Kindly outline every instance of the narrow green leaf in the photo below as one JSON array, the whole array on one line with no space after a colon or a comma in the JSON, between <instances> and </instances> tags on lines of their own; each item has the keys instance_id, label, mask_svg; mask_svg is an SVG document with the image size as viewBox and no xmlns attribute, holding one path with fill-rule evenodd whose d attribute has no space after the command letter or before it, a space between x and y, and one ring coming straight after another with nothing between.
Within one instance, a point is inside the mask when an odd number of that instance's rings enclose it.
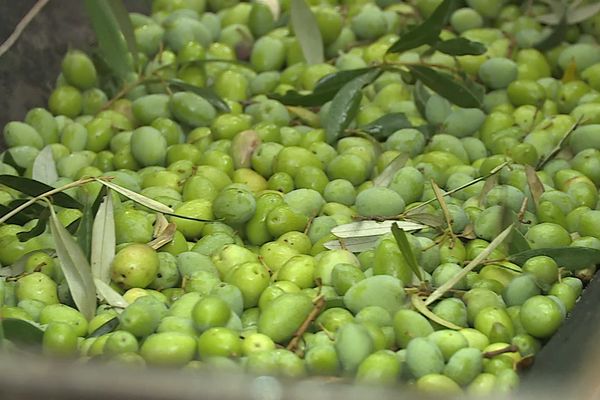
<instances>
[{"instance_id":1,"label":"narrow green leaf","mask_svg":"<svg viewBox=\"0 0 600 400\"><path fill-rule=\"evenodd\" d=\"M528 250L509 256L508 260L516 264L521 265L530 258L541 255L547 256L553 258L559 266L572 271L588 267L591 265L600 264L600 250L586 247L574 247L545 248Z\"/></svg>"},{"instance_id":2,"label":"narrow green leaf","mask_svg":"<svg viewBox=\"0 0 600 400\"><path fill-rule=\"evenodd\" d=\"M417 295L413 294L411 297L411 302L414 307L418 311L424 316L430 320L436 323L449 329L456 330L460 330L464 328L442 318L431 311L427 306L423 300Z\"/></svg>"},{"instance_id":3,"label":"narrow green leaf","mask_svg":"<svg viewBox=\"0 0 600 400\"><path fill-rule=\"evenodd\" d=\"M129 52L132 56L134 68L138 65L138 53L134 30L134 29L127 10L124 5L122 0L108 0L108 4L116 20L118 25L127 45Z\"/></svg>"},{"instance_id":4,"label":"narrow green leaf","mask_svg":"<svg viewBox=\"0 0 600 400\"><path fill-rule=\"evenodd\" d=\"M479 42L471 41L463 37L459 37L439 42L435 45L436 50L446 54L454 56L473 55L480 55L486 53L486 46Z\"/></svg>"},{"instance_id":5,"label":"narrow green leaf","mask_svg":"<svg viewBox=\"0 0 600 400\"><path fill-rule=\"evenodd\" d=\"M10 175L0 175L0 183L30 196L35 197L51 191L56 189L41 182L23 177ZM82 209L83 205L64 192L60 192L52 195L51 200L55 205L67 208L73 208Z\"/></svg>"},{"instance_id":6,"label":"narrow green leaf","mask_svg":"<svg viewBox=\"0 0 600 400\"><path fill-rule=\"evenodd\" d=\"M109 181L101 179L95 179L102 184L135 202L148 208L154 211L160 212L166 214L171 214L174 212L173 209L157 201L125 188L115 184Z\"/></svg>"},{"instance_id":7,"label":"narrow green leaf","mask_svg":"<svg viewBox=\"0 0 600 400\"><path fill-rule=\"evenodd\" d=\"M343 131L349 126L358 111L362 95L362 88L374 81L381 72L381 69L373 69L345 84L334 97L324 122L324 126L328 142L331 143L335 142Z\"/></svg>"},{"instance_id":8,"label":"narrow green leaf","mask_svg":"<svg viewBox=\"0 0 600 400\"><path fill-rule=\"evenodd\" d=\"M404 113L391 113L385 115L366 125L360 128L361 131L368 133L378 140L382 141L388 138L390 135L398 130L408 128L413 128L413 126L407 118Z\"/></svg>"},{"instance_id":9,"label":"narrow green leaf","mask_svg":"<svg viewBox=\"0 0 600 400\"><path fill-rule=\"evenodd\" d=\"M12 153L11 149L8 149L8 150L2 153L2 162L3 162L15 168L19 175L23 175L26 170L26 169L18 165L13 156L12 157Z\"/></svg>"},{"instance_id":10,"label":"narrow green leaf","mask_svg":"<svg viewBox=\"0 0 600 400\"><path fill-rule=\"evenodd\" d=\"M326 75L318 81L312 93L306 94L302 94L295 91L291 90L282 95L273 94L268 97L279 101L286 105L312 107L320 106L333 99L338 92L345 84L362 75L374 69L375 67L364 68L341 71Z\"/></svg>"},{"instance_id":11,"label":"narrow green leaf","mask_svg":"<svg viewBox=\"0 0 600 400\"><path fill-rule=\"evenodd\" d=\"M408 67L413 75L418 79L426 86L451 102L461 107L470 108L477 108L481 107L481 101L473 90L447 73L439 72L431 68L419 65L410 65Z\"/></svg>"},{"instance_id":12,"label":"narrow green leaf","mask_svg":"<svg viewBox=\"0 0 600 400\"><path fill-rule=\"evenodd\" d=\"M35 159L32 168L32 179L39 181L47 185L52 185L58 178L58 174L56 169L56 165L53 157L51 147L46 145L39 153Z\"/></svg>"},{"instance_id":13,"label":"narrow green leaf","mask_svg":"<svg viewBox=\"0 0 600 400\"><path fill-rule=\"evenodd\" d=\"M379 175L373 179L373 185L387 187L391 182L398 171L405 166L410 157L407 153L401 153L390 162Z\"/></svg>"},{"instance_id":14,"label":"narrow green leaf","mask_svg":"<svg viewBox=\"0 0 600 400\"><path fill-rule=\"evenodd\" d=\"M296 37L301 47L304 57L308 64L318 64L324 62L324 51L323 42L316 18L305 1L306 0L292 0L290 13L292 26Z\"/></svg>"},{"instance_id":15,"label":"narrow green leaf","mask_svg":"<svg viewBox=\"0 0 600 400\"><path fill-rule=\"evenodd\" d=\"M45 208L43 212L38 216L38 220L35 226L31 230L17 233L17 237L19 241L24 242L37 236L43 233L46 229L47 224L50 214L49 209Z\"/></svg>"},{"instance_id":16,"label":"narrow green leaf","mask_svg":"<svg viewBox=\"0 0 600 400\"><path fill-rule=\"evenodd\" d=\"M125 299L108 284L100 279L94 277L94 283L96 287L96 291L101 300L103 300L112 307L125 308L129 305Z\"/></svg>"},{"instance_id":17,"label":"narrow green leaf","mask_svg":"<svg viewBox=\"0 0 600 400\"><path fill-rule=\"evenodd\" d=\"M93 203L85 205L81 218L75 221L66 228L70 233L75 232L77 235L77 241L88 260L91 256L93 229L94 219L102 201L108 190L106 186L103 186Z\"/></svg>"},{"instance_id":18,"label":"narrow green leaf","mask_svg":"<svg viewBox=\"0 0 600 400\"><path fill-rule=\"evenodd\" d=\"M420 113L423 118L425 118L426 112L426 105L429 98L431 96L421 81L417 80L414 85L413 92L413 98L416 106Z\"/></svg>"},{"instance_id":19,"label":"narrow green leaf","mask_svg":"<svg viewBox=\"0 0 600 400\"><path fill-rule=\"evenodd\" d=\"M80 312L89 320L94 317L96 309L96 292L91 270L89 263L80 247L62 225L58 219L53 209L54 208L50 208L51 212L50 221L51 232L56 245L56 250L60 263L61 269L64 275L74 301Z\"/></svg>"},{"instance_id":20,"label":"narrow green leaf","mask_svg":"<svg viewBox=\"0 0 600 400\"><path fill-rule=\"evenodd\" d=\"M528 242L522 233L518 229L514 229L509 239L508 244L509 254L513 255L524 252L530 250L530 246Z\"/></svg>"},{"instance_id":21,"label":"narrow green leaf","mask_svg":"<svg viewBox=\"0 0 600 400\"><path fill-rule=\"evenodd\" d=\"M403 257L412 271L421 283L423 280L423 275L421 269L418 264L417 260L404 230L399 228L395 223L391 228L391 231L394 237Z\"/></svg>"},{"instance_id":22,"label":"narrow green leaf","mask_svg":"<svg viewBox=\"0 0 600 400\"><path fill-rule=\"evenodd\" d=\"M551 49L557 46L563 42L566 37L567 32L568 28L567 17L565 13L558 23L549 35L534 45L533 47L541 51L546 51Z\"/></svg>"},{"instance_id":23,"label":"narrow green leaf","mask_svg":"<svg viewBox=\"0 0 600 400\"><path fill-rule=\"evenodd\" d=\"M98 337L104 335L113 331L118 327L120 322L118 316L115 316L103 324L90 334L88 337Z\"/></svg>"},{"instance_id":24,"label":"narrow green leaf","mask_svg":"<svg viewBox=\"0 0 600 400\"><path fill-rule=\"evenodd\" d=\"M125 80L135 71L130 60L130 55L125 41L116 18L108 2L106 1L84 0L84 5L97 39L99 49L102 56L107 64L118 78Z\"/></svg>"},{"instance_id":25,"label":"narrow green leaf","mask_svg":"<svg viewBox=\"0 0 600 400\"><path fill-rule=\"evenodd\" d=\"M38 324L20 319L11 318L0 319L4 333L4 337L14 343L27 347L40 346L42 343L44 331Z\"/></svg>"},{"instance_id":26,"label":"narrow green leaf","mask_svg":"<svg viewBox=\"0 0 600 400\"><path fill-rule=\"evenodd\" d=\"M201 87L194 85L188 83L178 79L169 79L165 81L169 86L173 86L184 90L192 92L202 97L220 111L225 112L230 112L230 109L226 102L217 95L212 89Z\"/></svg>"},{"instance_id":27,"label":"narrow green leaf","mask_svg":"<svg viewBox=\"0 0 600 400\"><path fill-rule=\"evenodd\" d=\"M44 211L45 207L39 204L35 203L3 222L11 224L24 225L30 221L37 218ZM11 212L16 208L23 204L28 200L24 199L18 199L12 201L6 206L0 204L0 218L2 218L7 214Z\"/></svg>"},{"instance_id":28,"label":"narrow green leaf","mask_svg":"<svg viewBox=\"0 0 600 400\"><path fill-rule=\"evenodd\" d=\"M463 270L447 281L430 294L430 296L425 300L425 305L429 305L431 304L443 296L446 292L452 288L471 271L487 258L510 234L513 228L513 225L511 225L503 230L488 246L463 268Z\"/></svg>"},{"instance_id":29,"label":"narrow green leaf","mask_svg":"<svg viewBox=\"0 0 600 400\"><path fill-rule=\"evenodd\" d=\"M449 18L453 11L457 8L459 4L458 0L444 0L424 22L405 33L388 49L388 53L400 53L426 44L433 45L439 40L439 36L443 28L447 25Z\"/></svg>"},{"instance_id":30,"label":"narrow green leaf","mask_svg":"<svg viewBox=\"0 0 600 400\"><path fill-rule=\"evenodd\" d=\"M110 274L111 263L115 255L116 237L112 197L109 190L99 208L93 223L91 246L91 264L92 274L94 278L101 281L107 285L110 281Z\"/></svg>"}]
</instances>

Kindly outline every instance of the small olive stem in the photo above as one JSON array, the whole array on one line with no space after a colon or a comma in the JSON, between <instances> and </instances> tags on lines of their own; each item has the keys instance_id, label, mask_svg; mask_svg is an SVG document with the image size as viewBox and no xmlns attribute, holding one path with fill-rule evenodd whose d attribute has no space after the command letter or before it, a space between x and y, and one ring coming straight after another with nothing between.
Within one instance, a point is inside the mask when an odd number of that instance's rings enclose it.
<instances>
[{"instance_id":1,"label":"small olive stem","mask_svg":"<svg viewBox=\"0 0 600 400\"><path fill-rule=\"evenodd\" d=\"M127 84L115 95L100 108L100 111L108 110L114 103L122 98L138 86L146 81L148 77L142 77L129 84Z\"/></svg>"},{"instance_id":2,"label":"small olive stem","mask_svg":"<svg viewBox=\"0 0 600 400\"><path fill-rule=\"evenodd\" d=\"M483 176L479 177L456 188L446 192L443 195L444 197L449 196L457 192L473 185L479 182L483 181L492 176L496 174L500 171L506 166L511 163L507 161L499 165L493 169L487 174ZM431 199L424 202L402 214L398 217L405 218L409 218L410 214L434 202L439 201L435 197Z\"/></svg>"},{"instance_id":3,"label":"small olive stem","mask_svg":"<svg viewBox=\"0 0 600 400\"><path fill-rule=\"evenodd\" d=\"M306 332L310 325L317 317L325 306L325 299L322 294L315 299L313 308L304 321L296 331L293 336L286 348L292 352L296 350L302 335Z\"/></svg>"},{"instance_id":4,"label":"small olive stem","mask_svg":"<svg viewBox=\"0 0 600 400\"><path fill-rule=\"evenodd\" d=\"M536 165L536 170L540 170L561 151L566 141L574 131L581 123L583 119L583 114L575 122L565 133L562 137L559 142L556 146L545 158L541 159L537 166Z\"/></svg>"},{"instance_id":5,"label":"small olive stem","mask_svg":"<svg viewBox=\"0 0 600 400\"><path fill-rule=\"evenodd\" d=\"M47 198L55 194L71 188L80 186L87 183L92 182L96 180L96 178L82 178L82 179L72 182L60 187L41 194L37 196L32 198L18 207L14 209L0 218L0 224L5 223L9 219L23 210L30 206L36 202Z\"/></svg>"},{"instance_id":6,"label":"small olive stem","mask_svg":"<svg viewBox=\"0 0 600 400\"><path fill-rule=\"evenodd\" d=\"M508 353L520 351L516 345L510 345L508 346L497 350L485 352L483 354L484 359L485 358L492 358L498 355Z\"/></svg>"},{"instance_id":7,"label":"small olive stem","mask_svg":"<svg viewBox=\"0 0 600 400\"><path fill-rule=\"evenodd\" d=\"M524 197L524 198L518 213L517 216L517 220L521 223L525 223L526 221L524 220L525 216L525 212L527 211L527 207L529 198L528 197Z\"/></svg>"}]
</instances>

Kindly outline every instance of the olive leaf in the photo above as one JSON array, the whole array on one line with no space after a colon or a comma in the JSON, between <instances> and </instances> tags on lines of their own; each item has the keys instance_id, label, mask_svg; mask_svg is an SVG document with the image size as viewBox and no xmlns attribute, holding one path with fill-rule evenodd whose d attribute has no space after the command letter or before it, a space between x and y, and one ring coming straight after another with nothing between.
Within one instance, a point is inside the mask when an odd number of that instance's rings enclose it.
<instances>
[{"instance_id":1,"label":"olive leaf","mask_svg":"<svg viewBox=\"0 0 600 400\"><path fill-rule=\"evenodd\" d=\"M411 302L414 308L419 312L430 320L436 323L449 329L460 330L464 328L451 322L446 320L432 312L427 306L425 302L416 294L412 294L411 297Z\"/></svg>"},{"instance_id":2,"label":"olive leaf","mask_svg":"<svg viewBox=\"0 0 600 400\"><path fill-rule=\"evenodd\" d=\"M483 54L487 51L486 46L481 43L469 40L465 38L460 37L441 41L435 44L435 49L443 53L454 56L473 55L479 55Z\"/></svg>"},{"instance_id":3,"label":"olive leaf","mask_svg":"<svg viewBox=\"0 0 600 400\"><path fill-rule=\"evenodd\" d=\"M34 160L32 167L32 179L36 180L43 183L47 185L52 185L58 179L58 175L55 162L52 153L51 146L45 146L39 153Z\"/></svg>"},{"instance_id":4,"label":"olive leaf","mask_svg":"<svg viewBox=\"0 0 600 400\"><path fill-rule=\"evenodd\" d=\"M119 318L118 316L114 316L114 317L110 319L103 324L101 325L89 335L87 336L90 337L98 337L104 335L113 331L119 326L120 322Z\"/></svg>"},{"instance_id":5,"label":"olive leaf","mask_svg":"<svg viewBox=\"0 0 600 400\"><path fill-rule=\"evenodd\" d=\"M432 68L420 65L408 65L410 72L426 86L451 102L461 107L468 108L480 108L482 103L481 95L475 91L472 86L467 85L449 74L443 72L439 72Z\"/></svg>"},{"instance_id":6,"label":"olive leaf","mask_svg":"<svg viewBox=\"0 0 600 400\"><path fill-rule=\"evenodd\" d=\"M26 241L42 234L46 229L47 224L50 214L49 209L45 207L41 214L38 215L38 219L36 224L33 228L28 231L20 232L17 235L18 240L22 242Z\"/></svg>"},{"instance_id":7,"label":"olive leaf","mask_svg":"<svg viewBox=\"0 0 600 400\"><path fill-rule=\"evenodd\" d=\"M428 226L408 221L395 221L389 220L380 222L368 220L364 221L353 222L335 227L330 232L339 238L354 238L371 236L382 235L392 232L391 231L392 224L403 230L408 231L414 231L427 228Z\"/></svg>"},{"instance_id":8,"label":"olive leaf","mask_svg":"<svg viewBox=\"0 0 600 400\"><path fill-rule=\"evenodd\" d=\"M103 185L107 186L107 187L137 203L146 207L154 211L160 212L166 214L171 214L174 212L173 209L157 201L147 197L123 187L113 183L107 180L101 179L96 178L95 180Z\"/></svg>"},{"instance_id":9,"label":"olive leaf","mask_svg":"<svg viewBox=\"0 0 600 400\"><path fill-rule=\"evenodd\" d=\"M324 51L323 42L316 18L305 1L306 0L292 0L290 13L293 30L302 50L304 57L308 64L318 64L324 62Z\"/></svg>"},{"instance_id":10,"label":"olive leaf","mask_svg":"<svg viewBox=\"0 0 600 400\"><path fill-rule=\"evenodd\" d=\"M439 37L442 30L447 24L451 14L459 5L459 0L444 0L424 22L405 33L388 49L388 53L399 53L416 48L423 45L433 45L440 40Z\"/></svg>"},{"instance_id":11,"label":"olive leaf","mask_svg":"<svg viewBox=\"0 0 600 400\"><path fill-rule=\"evenodd\" d=\"M76 226L74 227L78 243L86 257L89 259L91 255L93 230L94 221L101 203L108 190L106 186L102 186L102 187L96 198L92 204L86 204L83 211L80 219L73 222ZM67 228L68 232L73 232L71 224Z\"/></svg>"},{"instance_id":12,"label":"olive leaf","mask_svg":"<svg viewBox=\"0 0 600 400\"><path fill-rule=\"evenodd\" d=\"M0 175L0 183L30 196L35 197L56 189L55 188L39 181L18 176L8 175ZM82 209L83 205L64 192L59 192L52 195L52 201L55 205L67 208L73 208Z\"/></svg>"},{"instance_id":13,"label":"olive leaf","mask_svg":"<svg viewBox=\"0 0 600 400\"><path fill-rule=\"evenodd\" d=\"M404 167L406 163L411 157L406 153L401 153L392 160L384 169L378 176L373 179L373 186L380 186L387 187L392 181L397 172Z\"/></svg>"},{"instance_id":14,"label":"olive leaf","mask_svg":"<svg viewBox=\"0 0 600 400\"><path fill-rule=\"evenodd\" d=\"M28 347L38 346L42 344L44 332L43 328L38 324L34 322L15 318L2 318L0 322L4 334L4 338L16 344Z\"/></svg>"},{"instance_id":15,"label":"olive leaf","mask_svg":"<svg viewBox=\"0 0 600 400\"><path fill-rule=\"evenodd\" d=\"M202 97L217 109L223 112L230 112L230 109L227 103L216 94L212 89L203 87L196 86L186 82L179 79L173 79L161 80L157 79L156 82L164 82L168 85L192 92ZM154 80L149 80L149 82L154 82Z\"/></svg>"},{"instance_id":16,"label":"olive leaf","mask_svg":"<svg viewBox=\"0 0 600 400\"><path fill-rule=\"evenodd\" d=\"M56 250L62 271L64 275L74 301L79 310L88 321L94 317L96 309L96 292L90 265L82 250L74 239L62 225L58 219L51 204L50 207L50 228L56 246Z\"/></svg>"},{"instance_id":17,"label":"olive leaf","mask_svg":"<svg viewBox=\"0 0 600 400\"><path fill-rule=\"evenodd\" d=\"M547 256L553 258L560 267L573 271L588 267L591 265L600 264L600 250L586 247L574 247L543 248L537 249L533 249L514 254L509 256L508 260L518 265L521 265L530 258L541 255Z\"/></svg>"},{"instance_id":18,"label":"olive leaf","mask_svg":"<svg viewBox=\"0 0 600 400\"><path fill-rule=\"evenodd\" d=\"M8 149L8 150L2 153L2 162L3 162L11 166L16 170L19 175L23 175L25 173L26 169L17 164L17 163L12 155L12 153L11 149Z\"/></svg>"},{"instance_id":19,"label":"olive leaf","mask_svg":"<svg viewBox=\"0 0 600 400\"><path fill-rule=\"evenodd\" d=\"M127 10L124 5L122 0L108 0L108 4L122 34L133 60L134 68L138 65L138 53L134 29Z\"/></svg>"},{"instance_id":20,"label":"olive leaf","mask_svg":"<svg viewBox=\"0 0 600 400\"><path fill-rule=\"evenodd\" d=\"M146 244L156 250L169 243L173 240L175 234L177 229L176 223L168 223L164 230L156 237L151 241Z\"/></svg>"},{"instance_id":21,"label":"olive leaf","mask_svg":"<svg viewBox=\"0 0 600 400\"><path fill-rule=\"evenodd\" d=\"M544 2L550 5L553 12L548 14L537 16L537 20L545 24L552 25L556 25L560 24L561 18L566 14L566 23L569 25L573 25L585 21L600 12L600 3L587 4L582 6L583 1L579 0L572 1L568 6L564 2L553 0L546 0Z\"/></svg>"},{"instance_id":22,"label":"olive leaf","mask_svg":"<svg viewBox=\"0 0 600 400\"><path fill-rule=\"evenodd\" d=\"M538 50L542 51L546 51L551 49L557 46L562 43L566 36L568 28L567 15L563 14L559 22L549 35L534 45L533 47Z\"/></svg>"},{"instance_id":23,"label":"olive leaf","mask_svg":"<svg viewBox=\"0 0 600 400\"><path fill-rule=\"evenodd\" d=\"M84 5L86 12L96 36L100 53L106 64L119 79L126 80L135 72L132 64L130 60L130 54L117 20L114 14L110 4L106 1L84 0Z\"/></svg>"},{"instance_id":24,"label":"olive leaf","mask_svg":"<svg viewBox=\"0 0 600 400\"><path fill-rule=\"evenodd\" d=\"M115 254L116 238L114 216L112 195L108 190L96 214L93 224L92 231L91 250L90 259L92 274L95 280L99 280L106 284L110 283L110 272L111 264Z\"/></svg>"},{"instance_id":25,"label":"olive leaf","mask_svg":"<svg viewBox=\"0 0 600 400\"><path fill-rule=\"evenodd\" d=\"M428 129L424 126L413 126L411 122L407 118L404 113L389 113L375 120L364 126L360 127L360 131L365 132L371 135L376 139L382 141L388 138L393 133L401 129L410 128L414 128L423 131Z\"/></svg>"},{"instance_id":26,"label":"olive leaf","mask_svg":"<svg viewBox=\"0 0 600 400\"><path fill-rule=\"evenodd\" d=\"M268 96L271 98L277 100L286 105L295 106L313 107L320 106L333 99L342 87L347 83L358 77L378 67L368 67L364 68L341 71L326 75L318 81L312 93L306 94L302 94L293 90L287 91L284 95L272 94Z\"/></svg>"},{"instance_id":27,"label":"olive leaf","mask_svg":"<svg viewBox=\"0 0 600 400\"><path fill-rule=\"evenodd\" d=\"M417 80L414 85L413 90L413 98L416 106L421 116L425 117L426 113L426 105L429 98L431 96L421 81Z\"/></svg>"},{"instance_id":28,"label":"olive leaf","mask_svg":"<svg viewBox=\"0 0 600 400\"><path fill-rule=\"evenodd\" d=\"M421 269L418 263L415 255L409 242L404 230L398 227L398 221L396 224L392 224L391 231L394 237L402 255L406 262L420 282L423 282L423 274Z\"/></svg>"},{"instance_id":29,"label":"olive leaf","mask_svg":"<svg viewBox=\"0 0 600 400\"><path fill-rule=\"evenodd\" d=\"M122 296L105 282L102 280L94 277L94 282L97 294L100 299L105 301L108 304L113 307L126 308L129 304Z\"/></svg>"},{"instance_id":30,"label":"olive leaf","mask_svg":"<svg viewBox=\"0 0 600 400\"><path fill-rule=\"evenodd\" d=\"M452 288L471 271L487 258L510 234L515 225L510 225L500 233L488 246L464 267L462 271L450 279L440 286L433 292L429 296L425 301L425 305L429 305L443 296L446 292Z\"/></svg>"},{"instance_id":31,"label":"olive leaf","mask_svg":"<svg viewBox=\"0 0 600 400\"><path fill-rule=\"evenodd\" d=\"M350 124L357 114L362 96L362 88L375 80L382 71L377 68L369 71L345 84L335 96L332 101L328 112L324 122L324 127L326 132L327 142L333 143Z\"/></svg>"},{"instance_id":32,"label":"olive leaf","mask_svg":"<svg viewBox=\"0 0 600 400\"><path fill-rule=\"evenodd\" d=\"M331 250L341 249L356 253L360 253L375 248L377 244L381 238L381 235L375 235L371 236L352 237L346 238L339 238L336 240L332 240L324 243L324 247Z\"/></svg>"},{"instance_id":33,"label":"olive leaf","mask_svg":"<svg viewBox=\"0 0 600 400\"><path fill-rule=\"evenodd\" d=\"M528 186L530 190L536 208L539 204L540 199L545 190L543 185L538 176L534 168L529 165L525 165L525 172Z\"/></svg>"}]
</instances>

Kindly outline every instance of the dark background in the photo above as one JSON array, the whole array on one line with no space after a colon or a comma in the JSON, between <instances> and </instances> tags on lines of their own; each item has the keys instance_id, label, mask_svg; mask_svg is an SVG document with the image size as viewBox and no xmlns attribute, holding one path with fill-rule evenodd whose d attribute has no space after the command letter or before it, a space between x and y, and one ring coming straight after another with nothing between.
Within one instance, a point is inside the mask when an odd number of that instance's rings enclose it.
<instances>
[{"instance_id":1,"label":"dark background","mask_svg":"<svg viewBox=\"0 0 600 400\"><path fill-rule=\"evenodd\" d=\"M46 103L60 69L60 63L63 56L69 48L89 49L94 42L94 37L84 12L83 0L50 0L42 10L31 22L10 50L0 57L0 128L12 120L22 120L29 109L39 106L46 107ZM0 0L0 43L3 43L14 30L17 24L36 2L36 0ZM142 0L131 0L125 2L129 10L134 11L149 10L149 2Z\"/></svg>"}]
</instances>

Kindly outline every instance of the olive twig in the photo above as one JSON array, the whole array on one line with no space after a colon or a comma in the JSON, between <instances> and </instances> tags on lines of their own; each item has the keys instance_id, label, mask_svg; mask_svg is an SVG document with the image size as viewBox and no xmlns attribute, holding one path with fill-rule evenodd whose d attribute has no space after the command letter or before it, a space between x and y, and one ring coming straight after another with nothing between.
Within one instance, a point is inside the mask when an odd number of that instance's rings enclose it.
<instances>
[{"instance_id":1,"label":"olive twig","mask_svg":"<svg viewBox=\"0 0 600 400\"><path fill-rule=\"evenodd\" d=\"M306 332L310 325L317 317L325 306L325 300L324 296L320 295L315 299L313 308L304 321L296 331L287 346L287 350L294 351L296 350L299 343L301 336Z\"/></svg>"},{"instance_id":2,"label":"olive twig","mask_svg":"<svg viewBox=\"0 0 600 400\"><path fill-rule=\"evenodd\" d=\"M506 166L508 166L510 162L506 161L499 165L493 169L487 174L477 178L458 187L454 189L447 191L443 194L444 197L449 196L457 192L473 185L479 182L483 181L492 176L496 174L500 171ZM435 197L424 202L400 215L405 218L409 218L411 213L413 213L417 210L437 201Z\"/></svg>"},{"instance_id":3,"label":"olive twig","mask_svg":"<svg viewBox=\"0 0 600 400\"><path fill-rule=\"evenodd\" d=\"M515 345L509 345L509 346L492 351L484 352L483 355L484 358L492 358L496 356L501 354L515 352L519 351L518 347Z\"/></svg>"},{"instance_id":4,"label":"olive twig","mask_svg":"<svg viewBox=\"0 0 600 400\"><path fill-rule=\"evenodd\" d=\"M14 45L28 25L43 8L47 4L49 0L38 0L36 3L19 22L16 26L13 32L0 46L0 57L4 54Z\"/></svg>"},{"instance_id":5,"label":"olive twig","mask_svg":"<svg viewBox=\"0 0 600 400\"><path fill-rule=\"evenodd\" d=\"M565 133L562 137L559 142L553 150L544 158L540 160L536 167L536 170L540 170L544 167L546 163L553 159L562 149L566 141L574 131L581 123L583 119L583 115L576 120L573 124Z\"/></svg>"}]
</instances>

